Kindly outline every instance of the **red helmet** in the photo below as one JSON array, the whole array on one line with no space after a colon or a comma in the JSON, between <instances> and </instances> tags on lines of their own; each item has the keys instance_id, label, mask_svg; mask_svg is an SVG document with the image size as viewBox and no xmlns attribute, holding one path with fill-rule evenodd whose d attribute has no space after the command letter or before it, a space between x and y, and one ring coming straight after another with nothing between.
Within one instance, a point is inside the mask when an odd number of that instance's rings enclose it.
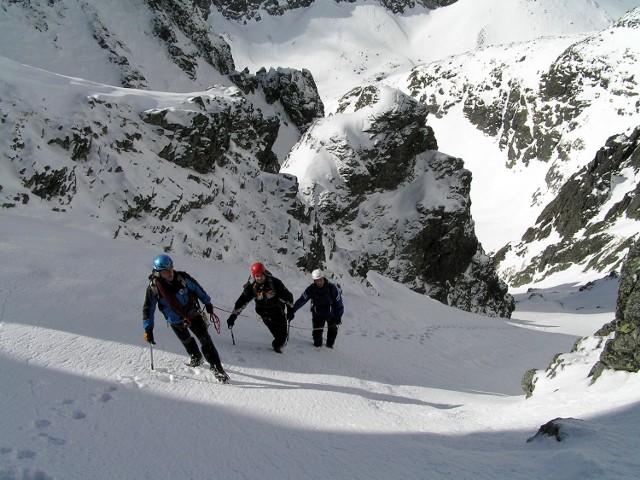
<instances>
[{"instance_id":1,"label":"red helmet","mask_svg":"<svg viewBox=\"0 0 640 480\"><path fill-rule=\"evenodd\" d=\"M253 277L263 275L266 270L265 265L259 262L255 262L251 267L251 272Z\"/></svg>"}]
</instances>

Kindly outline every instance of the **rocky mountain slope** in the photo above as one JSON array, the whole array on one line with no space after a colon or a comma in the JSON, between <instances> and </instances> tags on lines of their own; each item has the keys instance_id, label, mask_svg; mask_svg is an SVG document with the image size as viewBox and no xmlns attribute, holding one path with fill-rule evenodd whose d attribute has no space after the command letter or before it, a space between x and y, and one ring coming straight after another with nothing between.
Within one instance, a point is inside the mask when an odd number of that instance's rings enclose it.
<instances>
[{"instance_id":1,"label":"rocky mountain slope","mask_svg":"<svg viewBox=\"0 0 640 480\"><path fill-rule=\"evenodd\" d=\"M603 275L619 269L627 248L638 235L638 204L634 201L639 181L637 159L637 135L634 130L640 123L640 92L638 81L640 50L640 8L635 8L604 31L580 38L544 39L499 48L491 47L415 68L403 84L413 97L424 102L431 113L441 118L460 110L465 119L486 135L495 138L504 156L502 163L497 159L489 168L513 170L512 180L527 185L538 185L531 197L517 200L539 216L519 241L510 242L498 252L500 271L511 285L518 286L539 282L558 272L571 268L578 274L587 272Z\"/></svg>"},{"instance_id":2,"label":"rocky mountain slope","mask_svg":"<svg viewBox=\"0 0 640 480\"><path fill-rule=\"evenodd\" d=\"M313 4L315 0L294 0L281 3L265 0L254 2L249 2L233 0L199 0L195 2L203 11L207 11L212 8L226 18L235 21L241 22L260 21L265 16L279 16L288 11L305 8ZM453 4L458 0L379 0L379 4L393 13L402 13L418 5L428 8L436 8ZM341 0L333 0L337 2Z\"/></svg>"},{"instance_id":3,"label":"rocky mountain slope","mask_svg":"<svg viewBox=\"0 0 640 480\"><path fill-rule=\"evenodd\" d=\"M219 261L262 260L271 266L308 270L321 266L344 278L353 276L363 282L368 269L382 271L449 304L495 316L510 316L514 303L476 239L469 213L469 177L461 162L435 152L436 140L426 125L426 108L397 91L386 92L376 101L367 100L369 93L348 96L357 108L345 106L345 115L334 120L354 135L336 143L334 151L346 150L358 153L340 168L350 192L329 208L304 202L295 176L279 172L280 151L299 152L311 145L324 143L325 131L339 128L331 118L315 123L324 111L310 73L286 68L237 73L222 39L204 27L204 17L189 2L139 2L129 10L114 2L84 2L78 11L68 2L2 2L3 40L16 36L38 38L42 49L66 51L55 58L44 58L33 48L4 51L21 62L54 67L56 72L82 73L88 66L68 59L83 52L95 65L85 80L41 71L1 56L2 69L0 141L2 145L2 206L30 214L54 213L77 222L98 221L108 235L148 242L168 251L178 251ZM430 196L409 206L397 232L390 226L388 216L369 215L378 202L400 197L411 201L420 189ZM348 118L347 109L366 111L371 125L363 126L359 116ZM133 30L116 21L126 13ZM210 79L219 85L197 89ZM77 34L73 45L67 32Z\"/></svg>"}]
</instances>

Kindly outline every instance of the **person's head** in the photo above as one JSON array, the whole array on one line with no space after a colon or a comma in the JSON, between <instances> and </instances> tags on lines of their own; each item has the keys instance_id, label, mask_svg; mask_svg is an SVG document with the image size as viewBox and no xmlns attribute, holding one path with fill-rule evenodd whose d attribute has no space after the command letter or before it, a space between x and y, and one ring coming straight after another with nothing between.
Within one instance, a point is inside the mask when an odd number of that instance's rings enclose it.
<instances>
[{"instance_id":1,"label":"person's head","mask_svg":"<svg viewBox=\"0 0 640 480\"><path fill-rule=\"evenodd\" d=\"M323 271L319 269L315 269L317 270L313 270L311 275L314 282L317 286L322 287L324 283L324 279L325 280Z\"/></svg>"},{"instance_id":2,"label":"person's head","mask_svg":"<svg viewBox=\"0 0 640 480\"><path fill-rule=\"evenodd\" d=\"M158 275L167 280L172 280L174 275L173 266L173 261L168 255L164 254L160 254L154 258L153 263L153 270L158 273Z\"/></svg>"},{"instance_id":3,"label":"person's head","mask_svg":"<svg viewBox=\"0 0 640 480\"><path fill-rule=\"evenodd\" d=\"M266 268L263 263L257 262L252 265L251 270L251 274L257 283L261 284L265 282L266 277L265 276Z\"/></svg>"}]
</instances>

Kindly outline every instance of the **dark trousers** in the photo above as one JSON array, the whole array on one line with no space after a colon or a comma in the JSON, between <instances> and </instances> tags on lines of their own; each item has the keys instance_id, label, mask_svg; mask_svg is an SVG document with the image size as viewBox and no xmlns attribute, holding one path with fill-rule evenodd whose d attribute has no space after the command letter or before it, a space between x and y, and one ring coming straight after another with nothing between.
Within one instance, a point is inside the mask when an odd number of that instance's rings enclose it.
<instances>
[{"instance_id":1,"label":"dark trousers","mask_svg":"<svg viewBox=\"0 0 640 480\"><path fill-rule=\"evenodd\" d=\"M321 346L323 342L323 334L325 323L327 324L327 332L326 345L330 347L334 345L338 332L338 326L329 318L312 315L312 322L313 330L312 337L315 346Z\"/></svg>"},{"instance_id":2,"label":"dark trousers","mask_svg":"<svg viewBox=\"0 0 640 480\"><path fill-rule=\"evenodd\" d=\"M191 324L188 328L184 326L178 326L171 324L171 327L175 334L184 346L189 355L199 357L204 356L207 361L212 365L220 365L220 357L208 331L205 319L202 316L198 315L191 319ZM200 343L202 350L202 354L196 342L195 338L191 336L189 330L193 333Z\"/></svg>"},{"instance_id":3,"label":"dark trousers","mask_svg":"<svg viewBox=\"0 0 640 480\"><path fill-rule=\"evenodd\" d=\"M269 317L263 316L261 317L264 323L272 334L274 338L272 345L275 348L281 348L286 344L288 336L287 321L284 312L272 312Z\"/></svg>"}]
</instances>

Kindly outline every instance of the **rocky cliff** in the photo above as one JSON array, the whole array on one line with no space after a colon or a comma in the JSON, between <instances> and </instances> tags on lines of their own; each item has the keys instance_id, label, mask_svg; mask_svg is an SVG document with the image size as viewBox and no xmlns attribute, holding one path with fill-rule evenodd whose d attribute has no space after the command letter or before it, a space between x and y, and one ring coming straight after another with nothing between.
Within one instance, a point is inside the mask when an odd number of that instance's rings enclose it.
<instances>
[{"instance_id":1,"label":"rocky cliff","mask_svg":"<svg viewBox=\"0 0 640 480\"><path fill-rule=\"evenodd\" d=\"M639 180L637 161L637 132L630 133L640 124L640 94L637 71L640 57L640 7L628 13L612 26L600 32L560 41L543 39L499 48L491 47L415 68L408 78L406 85L412 96L424 102L430 112L438 117L445 117L450 111L460 108L469 122L488 136L495 137L507 160L503 164L490 167L531 172L523 177L533 184L544 184L528 199L529 209L540 212L536 222L524 233L519 241L512 241L496 254L501 274L515 287L538 282L558 272L573 268L578 272L604 275L613 270L619 270L625 250L636 240L638 227L631 227L640 215L636 198Z\"/></svg>"},{"instance_id":2,"label":"rocky cliff","mask_svg":"<svg viewBox=\"0 0 640 480\"><path fill-rule=\"evenodd\" d=\"M370 86L352 90L341 99L338 114L314 124L292 151L283 166L283 171L296 175L304 199L315 210L325 233L329 265L347 265L352 276L364 276L369 269L382 273L447 304L493 316L509 316L514 308L513 298L507 294L507 285L497 277L492 260L484 253L475 235L469 196L471 176L461 160L437 152L437 143L432 130L425 125L427 113L425 105L393 89ZM310 151L315 159L308 162Z\"/></svg>"},{"instance_id":3,"label":"rocky cliff","mask_svg":"<svg viewBox=\"0 0 640 480\"><path fill-rule=\"evenodd\" d=\"M604 326L596 335L607 336L613 332L613 337L606 342L599 361L594 367L591 373L595 382L605 369L619 370L631 372L640 372L640 239L630 249L624 261L620 279L620 285L616 309L616 317L614 321Z\"/></svg>"}]
</instances>

